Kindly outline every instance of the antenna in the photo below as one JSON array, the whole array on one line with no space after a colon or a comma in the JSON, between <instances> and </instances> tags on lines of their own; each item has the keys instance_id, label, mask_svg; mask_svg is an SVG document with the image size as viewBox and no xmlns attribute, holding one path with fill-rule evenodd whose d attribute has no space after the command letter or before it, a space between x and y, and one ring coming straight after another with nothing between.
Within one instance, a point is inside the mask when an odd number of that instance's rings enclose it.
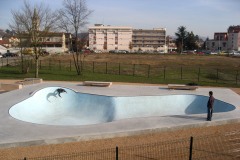
<instances>
[{"instance_id":1,"label":"antenna","mask_svg":"<svg viewBox=\"0 0 240 160\"><path fill-rule=\"evenodd\" d=\"M104 17L102 20L102 24L104 25Z\"/></svg>"}]
</instances>

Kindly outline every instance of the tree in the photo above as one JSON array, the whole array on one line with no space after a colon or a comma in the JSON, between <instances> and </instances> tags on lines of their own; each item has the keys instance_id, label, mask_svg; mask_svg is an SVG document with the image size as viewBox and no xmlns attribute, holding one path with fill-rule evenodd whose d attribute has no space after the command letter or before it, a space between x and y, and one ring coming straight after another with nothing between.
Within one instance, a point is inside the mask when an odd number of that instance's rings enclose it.
<instances>
[{"instance_id":1,"label":"tree","mask_svg":"<svg viewBox=\"0 0 240 160\"><path fill-rule=\"evenodd\" d=\"M24 4L21 10L17 11L12 11L13 21L14 22L10 25L12 29L16 29L18 32L18 36L22 41L29 42L29 47L33 48L34 57L35 63L35 76L37 79L39 72L39 59L43 40L54 27L54 22L56 21L56 17L54 12L52 12L50 8L45 6L42 2L40 5L36 5L32 6L26 1L24 1Z\"/></svg>"},{"instance_id":2,"label":"tree","mask_svg":"<svg viewBox=\"0 0 240 160\"><path fill-rule=\"evenodd\" d=\"M129 42L129 48L132 53L133 46L132 42Z\"/></svg>"},{"instance_id":3,"label":"tree","mask_svg":"<svg viewBox=\"0 0 240 160\"><path fill-rule=\"evenodd\" d=\"M86 4L86 1L84 0L63 0L63 8L58 11L58 23L57 23L59 28L64 30L67 32L71 32L75 34L76 40L75 44L76 52L72 54L75 66L77 73L77 75L80 75L82 71L81 64L83 60L81 54L78 49L78 34L81 28L85 26L88 22L87 21L89 17L92 13L94 11L89 10Z\"/></svg>"},{"instance_id":4,"label":"tree","mask_svg":"<svg viewBox=\"0 0 240 160\"><path fill-rule=\"evenodd\" d=\"M189 50L194 50L198 48L197 44L197 40L199 40L198 36L195 36L192 31L190 32L188 32L186 39L185 47L187 47L184 49Z\"/></svg>"},{"instance_id":5,"label":"tree","mask_svg":"<svg viewBox=\"0 0 240 160\"><path fill-rule=\"evenodd\" d=\"M182 53L183 51L183 49L186 43L186 41L185 41L187 37L188 32L186 31L186 27L184 26L180 26L179 28L178 26L178 31L174 34L177 36L176 43L178 51Z\"/></svg>"},{"instance_id":6,"label":"tree","mask_svg":"<svg viewBox=\"0 0 240 160\"><path fill-rule=\"evenodd\" d=\"M24 69L23 56L23 45L24 47L23 43L22 36L20 36L23 32L24 31L24 27L21 25L19 17L17 14L19 13L12 11L13 19L12 24L9 25L11 29L15 31L16 35L19 40L19 42L18 46L20 49L21 65L21 69L22 73L24 73Z\"/></svg>"}]
</instances>

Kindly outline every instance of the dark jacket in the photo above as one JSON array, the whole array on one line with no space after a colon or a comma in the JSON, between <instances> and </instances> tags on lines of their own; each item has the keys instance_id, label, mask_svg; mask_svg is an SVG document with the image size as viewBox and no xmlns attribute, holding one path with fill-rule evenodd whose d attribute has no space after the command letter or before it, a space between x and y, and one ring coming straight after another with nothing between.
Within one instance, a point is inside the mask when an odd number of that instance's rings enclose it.
<instances>
[{"instance_id":1,"label":"dark jacket","mask_svg":"<svg viewBox=\"0 0 240 160\"><path fill-rule=\"evenodd\" d=\"M207 106L209 108L213 108L214 103L214 99L215 100L213 96L210 96L208 101Z\"/></svg>"}]
</instances>

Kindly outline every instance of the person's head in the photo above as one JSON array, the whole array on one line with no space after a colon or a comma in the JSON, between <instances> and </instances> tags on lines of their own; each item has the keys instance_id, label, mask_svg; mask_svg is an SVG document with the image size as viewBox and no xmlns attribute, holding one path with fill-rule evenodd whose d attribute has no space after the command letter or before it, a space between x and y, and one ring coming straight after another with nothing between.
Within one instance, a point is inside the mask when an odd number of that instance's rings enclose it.
<instances>
[{"instance_id":1,"label":"person's head","mask_svg":"<svg viewBox=\"0 0 240 160\"><path fill-rule=\"evenodd\" d=\"M209 91L209 95L212 96L213 94L213 92L211 91Z\"/></svg>"}]
</instances>

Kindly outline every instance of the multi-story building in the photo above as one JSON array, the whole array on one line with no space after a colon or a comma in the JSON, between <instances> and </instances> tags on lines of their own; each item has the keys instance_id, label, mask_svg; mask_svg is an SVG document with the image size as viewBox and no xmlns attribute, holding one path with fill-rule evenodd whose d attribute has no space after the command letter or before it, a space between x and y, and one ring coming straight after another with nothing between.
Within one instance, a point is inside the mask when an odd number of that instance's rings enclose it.
<instances>
[{"instance_id":1,"label":"multi-story building","mask_svg":"<svg viewBox=\"0 0 240 160\"><path fill-rule=\"evenodd\" d=\"M214 34L214 39L210 40L209 39L206 43L207 50L210 50L214 52L226 51L228 48L228 33L226 32L217 32L215 33Z\"/></svg>"},{"instance_id":2,"label":"multi-story building","mask_svg":"<svg viewBox=\"0 0 240 160\"><path fill-rule=\"evenodd\" d=\"M219 51L217 52L224 51L229 51L233 50L240 51L240 25L236 25L238 26L231 26L228 28L228 32L223 32L215 33L214 35L214 39L206 41L206 47L208 50L215 51Z\"/></svg>"},{"instance_id":3,"label":"multi-story building","mask_svg":"<svg viewBox=\"0 0 240 160\"><path fill-rule=\"evenodd\" d=\"M142 51L158 51L167 52L166 41L166 29L162 28L158 28L151 30L136 29L132 29L132 27L125 27L109 26L105 26L101 24L96 24L95 26L91 27L89 27L89 49L94 50L103 50L107 51L112 50L118 50L137 51L141 50Z\"/></svg>"},{"instance_id":4,"label":"multi-story building","mask_svg":"<svg viewBox=\"0 0 240 160\"><path fill-rule=\"evenodd\" d=\"M167 36L166 39L166 45L168 49L168 52L172 52L177 50L176 42L175 39L174 40L171 36Z\"/></svg>"},{"instance_id":5,"label":"multi-story building","mask_svg":"<svg viewBox=\"0 0 240 160\"><path fill-rule=\"evenodd\" d=\"M105 51L114 50L130 50L131 46L132 38L132 27L125 27L109 26L105 26L101 24L96 24L95 26L91 27L89 27L89 49L94 50L107 50Z\"/></svg>"},{"instance_id":6,"label":"multi-story building","mask_svg":"<svg viewBox=\"0 0 240 160\"><path fill-rule=\"evenodd\" d=\"M135 51L141 50L144 51L156 51L167 52L166 41L166 29L164 28L154 28L153 30L141 29L134 29L133 32L132 44L133 48L131 48Z\"/></svg>"},{"instance_id":7,"label":"multi-story building","mask_svg":"<svg viewBox=\"0 0 240 160\"><path fill-rule=\"evenodd\" d=\"M240 51L240 25L236 26L230 26L228 29L228 49L231 50L236 50Z\"/></svg>"}]
</instances>

